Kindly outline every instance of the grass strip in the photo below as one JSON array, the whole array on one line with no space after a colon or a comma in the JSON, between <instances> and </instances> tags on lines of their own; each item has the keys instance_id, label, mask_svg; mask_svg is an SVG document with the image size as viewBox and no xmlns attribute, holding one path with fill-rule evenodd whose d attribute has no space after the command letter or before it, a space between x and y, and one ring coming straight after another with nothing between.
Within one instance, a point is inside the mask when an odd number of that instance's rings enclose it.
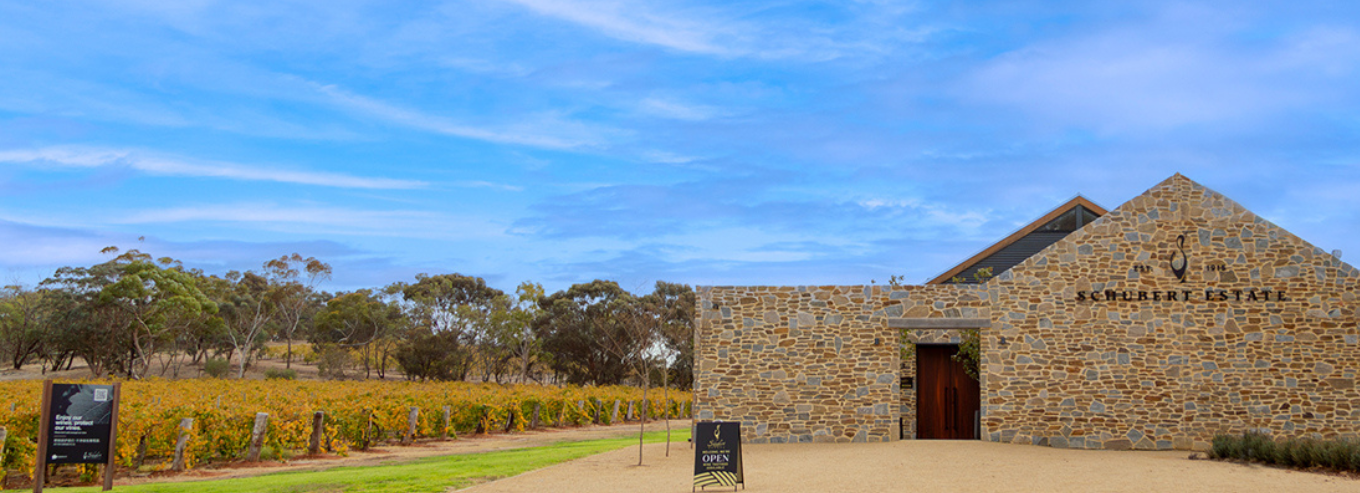
<instances>
[{"instance_id":1,"label":"grass strip","mask_svg":"<svg viewBox=\"0 0 1360 493\"><path fill-rule=\"evenodd\" d=\"M543 446L478 453L420 458L411 461L385 465L337 467L323 471L287 472L231 479L116 486L115 491L134 493L167 493L174 492L219 493L254 492L271 493L408 492L445 492L449 487L462 488L486 481L507 477L559 463L637 444L637 437L560 442ZM100 491L96 486L75 488L49 488L45 490L79 493ZM665 431L647 432L644 438L647 443L665 442ZM677 429L672 432L672 441L683 444L689 437L689 429Z\"/></svg>"}]
</instances>

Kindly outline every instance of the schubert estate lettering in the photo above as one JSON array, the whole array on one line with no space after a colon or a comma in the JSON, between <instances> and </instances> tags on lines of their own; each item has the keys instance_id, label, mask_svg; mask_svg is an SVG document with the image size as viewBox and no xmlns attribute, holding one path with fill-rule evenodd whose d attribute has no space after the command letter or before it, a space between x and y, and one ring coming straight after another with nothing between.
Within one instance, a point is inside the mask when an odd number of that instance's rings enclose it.
<instances>
[{"instance_id":1,"label":"schubert estate lettering","mask_svg":"<svg viewBox=\"0 0 1360 493\"><path fill-rule=\"evenodd\" d=\"M1248 302L1289 301L1283 290L1248 288L1250 289L1206 289L1202 291L1194 290L1157 290L1153 291L1127 290L1077 291L1076 301L1111 302L1172 301L1189 302L1194 301L1217 302Z\"/></svg>"}]
</instances>

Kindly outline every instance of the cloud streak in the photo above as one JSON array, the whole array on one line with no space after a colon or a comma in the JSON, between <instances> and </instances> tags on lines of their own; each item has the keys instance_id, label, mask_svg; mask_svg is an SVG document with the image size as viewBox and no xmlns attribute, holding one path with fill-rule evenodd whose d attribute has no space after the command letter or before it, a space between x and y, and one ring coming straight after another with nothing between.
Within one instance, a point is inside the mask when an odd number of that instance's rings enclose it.
<instances>
[{"instance_id":1,"label":"cloud streak","mask_svg":"<svg viewBox=\"0 0 1360 493\"><path fill-rule=\"evenodd\" d=\"M320 205L282 205L269 202L243 202L173 207L135 211L109 218L106 222L110 224L141 225L160 225L180 223L204 223L235 224L243 227L270 229L295 233L318 233L401 238L483 239L503 237L505 227L490 219L453 216L430 210L379 210Z\"/></svg>"},{"instance_id":2,"label":"cloud streak","mask_svg":"<svg viewBox=\"0 0 1360 493\"><path fill-rule=\"evenodd\" d=\"M719 55L734 55L739 53L730 46L725 46L715 41L719 34L707 23L684 19L677 15L663 15L649 12L623 2L597 2L591 3L567 1L537 0L507 0L525 7L541 15L553 17L599 30L604 35L631 42L655 45L686 52Z\"/></svg>"},{"instance_id":3,"label":"cloud streak","mask_svg":"<svg viewBox=\"0 0 1360 493\"><path fill-rule=\"evenodd\" d=\"M153 175L216 178L246 181L263 181L340 188L371 189L414 189L425 188L429 185L423 181L365 177L333 173L271 169L232 163L203 161L195 162L179 158L165 157L139 150L77 147L48 147L31 150L0 150L0 162L24 165L46 165L79 168L93 168L113 166L123 166Z\"/></svg>"},{"instance_id":4,"label":"cloud streak","mask_svg":"<svg viewBox=\"0 0 1360 493\"><path fill-rule=\"evenodd\" d=\"M551 119L518 125L531 128L509 128L493 130L460 123L452 119L412 110L364 96L351 93L333 85L320 85L318 90L343 107L382 119L388 122L434 133L494 143L518 145L549 149L566 150L602 145L602 141L581 123ZM554 135L539 132L545 128L573 131L574 135Z\"/></svg>"}]
</instances>

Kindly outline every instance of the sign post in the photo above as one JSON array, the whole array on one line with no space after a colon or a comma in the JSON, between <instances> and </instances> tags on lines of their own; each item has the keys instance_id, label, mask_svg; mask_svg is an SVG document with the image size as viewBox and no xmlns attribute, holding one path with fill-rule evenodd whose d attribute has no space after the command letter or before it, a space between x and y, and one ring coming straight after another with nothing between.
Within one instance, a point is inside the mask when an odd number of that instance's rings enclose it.
<instances>
[{"instance_id":1,"label":"sign post","mask_svg":"<svg viewBox=\"0 0 1360 493\"><path fill-rule=\"evenodd\" d=\"M34 477L34 493L41 493L45 482L47 465L76 463L89 464L104 464L103 490L111 490L117 432L117 413L121 384L104 385L86 384L56 384L49 380L45 380L39 430L38 453Z\"/></svg>"},{"instance_id":2,"label":"sign post","mask_svg":"<svg viewBox=\"0 0 1360 493\"><path fill-rule=\"evenodd\" d=\"M694 481L692 491L697 487L705 489L709 486L732 486L736 492L736 485L745 486L741 452L741 444L740 423L728 422L698 422L693 439L696 446Z\"/></svg>"}]
</instances>

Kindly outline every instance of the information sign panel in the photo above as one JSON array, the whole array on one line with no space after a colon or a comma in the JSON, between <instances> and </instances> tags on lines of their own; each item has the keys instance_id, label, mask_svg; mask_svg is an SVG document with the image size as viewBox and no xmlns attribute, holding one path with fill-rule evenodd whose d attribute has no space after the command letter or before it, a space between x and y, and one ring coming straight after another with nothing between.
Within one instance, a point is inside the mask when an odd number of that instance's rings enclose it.
<instances>
[{"instance_id":1,"label":"information sign panel","mask_svg":"<svg viewBox=\"0 0 1360 493\"><path fill-rule=\"evenodd\" d=\"M48 430L45 462L49 464L72 463L98 464L108 462L109 445L112 426L114 385L72 384L53 383L52 387L51 406L47 419Z\"/></svg>"},{"instance_id":2,"label":"information sign panel","mask_svg":"<svg viewBox=\"0 0 1360 493\"><path fill-rule=\"evenodd\" d=\"M735 491L737 483L745 487L742 464L740 423L728 422L698 422L694 434L696 448L694 480L694 487L706 488L708 486L733 486Z\"/></svg>"}]
</instances>

